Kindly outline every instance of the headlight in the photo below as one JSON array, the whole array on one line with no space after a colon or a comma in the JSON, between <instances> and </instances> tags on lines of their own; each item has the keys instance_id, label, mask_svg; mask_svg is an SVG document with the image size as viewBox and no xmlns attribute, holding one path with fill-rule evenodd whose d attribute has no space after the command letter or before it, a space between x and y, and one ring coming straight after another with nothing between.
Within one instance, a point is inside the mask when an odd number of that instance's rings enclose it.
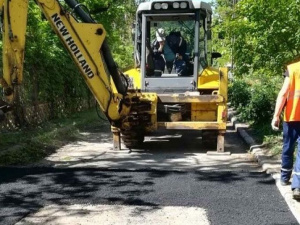
<instances>
[{"instance_id":1,"label":"headlight","mask_svg":"<svg viewBox=\"0 0 300 225\"><path fill-rule=\"evenodd\" d=\"M181 2L180 4L180 8L183 8L181 9L187 8L187 3L185 2Z\"/></svg>"},{"instance_id":2,"label":"headlight","mask_svg":"<svg viewBox=\"0 0 300 225\"><path fill-rule=\"evenodd\" d=\"M176 9L177 9L181 6L180 5L178 2L174 2L173 4L173 8Z\"/></svg>"},{"instance_id":3,"label":"headlight","mask_svg":"<svg viewBox=\"0 0 300 225\"><path fill-rule=\"evenodd\" d=\"M162 3L161 6L162 9L168 9L168 3Z\"/></svg>"},{"instance_id":4,"label":"headlight","mask_svg":"<svg viewBox=\"0 0 300 225\"><path fill-rule=\"evenodd\" d=\"M161 9L162 6L161 3L155 3L154 5L154 9L158 10Z\"/></svg>"}]
</instances>

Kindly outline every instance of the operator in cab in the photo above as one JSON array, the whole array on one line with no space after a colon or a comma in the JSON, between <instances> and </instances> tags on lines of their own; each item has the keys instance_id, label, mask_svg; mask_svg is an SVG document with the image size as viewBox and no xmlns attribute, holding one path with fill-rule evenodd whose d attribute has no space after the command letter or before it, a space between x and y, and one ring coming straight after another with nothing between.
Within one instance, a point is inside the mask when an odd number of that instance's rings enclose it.
<instances>
[{"instance_id":1,"label":"operator in cab","mask_svg":"<svg viewBox=\"0 0 300 225\"><path fill-rule=\"evenodd\" d=\"M187 45L186 41L182 37L180 32L173 31L166 37L164 29L160 28L156 32L156 39L152 42L153 58L155 70L165 72L165 67L170 75L175 68L175 72L180 76L186 75L186 63L187 59L185 53L187 49Z\"/></svg>"}]
</instances>

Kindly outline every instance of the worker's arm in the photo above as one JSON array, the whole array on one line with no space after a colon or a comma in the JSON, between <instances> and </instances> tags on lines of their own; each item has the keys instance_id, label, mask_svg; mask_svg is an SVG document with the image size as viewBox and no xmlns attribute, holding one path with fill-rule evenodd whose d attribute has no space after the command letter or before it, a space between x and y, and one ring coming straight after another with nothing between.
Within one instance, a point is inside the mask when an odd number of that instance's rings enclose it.
<instances>
[{"instance_id":1,"label":"worker's arm","mask_svg":"<svg viewBox=\"0 0 300 225\"><path fill-rule=\"evenodd\" d=\"M277 97L275 109L271 125L272 125L273 130L278 130L279 125L280 121L280 115L285 104L287 97L290 84L290 78L286 76L282 87Z\"/></svg>"}]
</instances>

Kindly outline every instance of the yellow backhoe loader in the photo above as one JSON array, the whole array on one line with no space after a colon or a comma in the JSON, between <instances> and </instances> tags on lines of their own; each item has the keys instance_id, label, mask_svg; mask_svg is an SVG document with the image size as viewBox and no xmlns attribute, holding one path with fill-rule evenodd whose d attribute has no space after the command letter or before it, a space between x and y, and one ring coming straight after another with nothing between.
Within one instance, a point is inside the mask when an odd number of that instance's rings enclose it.
<instances>
[{"instance_id":1,"label":"yellow backhoe loader","mask_svg":"<svg viewBox=\"0 0 300 225\"><path fill-rule=\"evenodd\" d=\"M61 4L59 0L34 0L38 5L76 64L88 86L111 124L115 149L120 149L121 138L127 147L133 148L142 144L146 135L159 129L176 130L193 130L216 133L217 151L224 152L224 134L226 129L227 113L227 68L216 69L211 67L213 58L221 57L219 53L211 52L211 35L212 10L209 4L196 0L180 0L172 1L154 0L142 3L138 7L133 32L135 66L124 73L120 72L111 54L106 38L106 32L103 26L95 22L82 5L75 0L64 0L65 4ZM26 26L27 22L28 0L0 0L2 20L3 44L3 75L0 79L0 83L4 91L4 101L0 101L0 116L10 110L14 103L16 92L16 86L22 84ZM185 41L186 47L180 58L181 62L178 61L177 52L175 59L168 63L169 67L156 68L153 46L157 33L163 29L166 39L173 33L180 34L180 38ZM184 73L179 72L175 64L184 65ZM164 57L167 63L166 54L166 49Z\"/></svg>"}]
</instances>

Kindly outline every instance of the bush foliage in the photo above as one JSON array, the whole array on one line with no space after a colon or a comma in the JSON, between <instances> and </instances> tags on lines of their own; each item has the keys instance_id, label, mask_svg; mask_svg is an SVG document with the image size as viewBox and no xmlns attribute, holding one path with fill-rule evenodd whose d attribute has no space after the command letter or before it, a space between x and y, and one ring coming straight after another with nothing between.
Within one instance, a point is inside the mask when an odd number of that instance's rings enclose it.
<instances>
[{"instance_id":1,"label":"bush foliage","mask_svg":"<svg viewBox=\"0 0 300 225\"><path fill-rule=\"evenodd\" d=\"M222 58L218 60L219 66L230 65L233 70L235 81L230 85L229 96L231 103L238 111L242 119L257 124L269 123L271 119L275 104L277 94L283 82L282 74L290 62L299 59L300 55L300 46L299 44L300 28L297 24L299 20L300 15L297 9L299 5L299 0L274 0L264 1L246 0L240 1L214 0L215 12L213 23L213 30L215 34L224 34L224 39L215 39L214 46L214 51L218 51L222 54Z\"/></svg>"},{"instance_id":2,"label":"bush foliage","mask_svg":"<svg viewBox=\"0 0 300 225\"><path fill-rule=\"evenodd\" d=\"M56 35L52 30L49 24L41 14L40 10L34 1L29 1L28 18L26 37L24 73L24 82L20 88L20 99L18 99L18 108L31 105L36 105L42 103L51 103L52 117L57 117L66 116L81 108L82 101L89 102L93 98L75 64ZM80 2L87 6L92 16L97 22L102 24L107 32L107 39L116 62L121 69L127 68L133 65L133 59L132 54L133 50L133 46L131 38L131 25L135 16L136 4L134 0L127 0L120 2L116 2L112 0L85 0ZM19 113L18 117L25 116ZM107 10L98 10L104 8ZM25 120L22 117L20 121Z\"/></svg>"},{"instance_id":3,"label":"bush foliage","mask_svg":"<svg viewBox=\"0 0 300 225\"><path fill-rule=\"evenodd\" d=\"M244 79L235 79L229 86L229 100L234 108L237 109L240 119L251 122L255 125L263 124L267 123L268 125L271 121L275 106L277 94L279 90L280 79L270 79L267 81L263 81L258 79L254 80Z\"/></svg>"}]
</instances>

